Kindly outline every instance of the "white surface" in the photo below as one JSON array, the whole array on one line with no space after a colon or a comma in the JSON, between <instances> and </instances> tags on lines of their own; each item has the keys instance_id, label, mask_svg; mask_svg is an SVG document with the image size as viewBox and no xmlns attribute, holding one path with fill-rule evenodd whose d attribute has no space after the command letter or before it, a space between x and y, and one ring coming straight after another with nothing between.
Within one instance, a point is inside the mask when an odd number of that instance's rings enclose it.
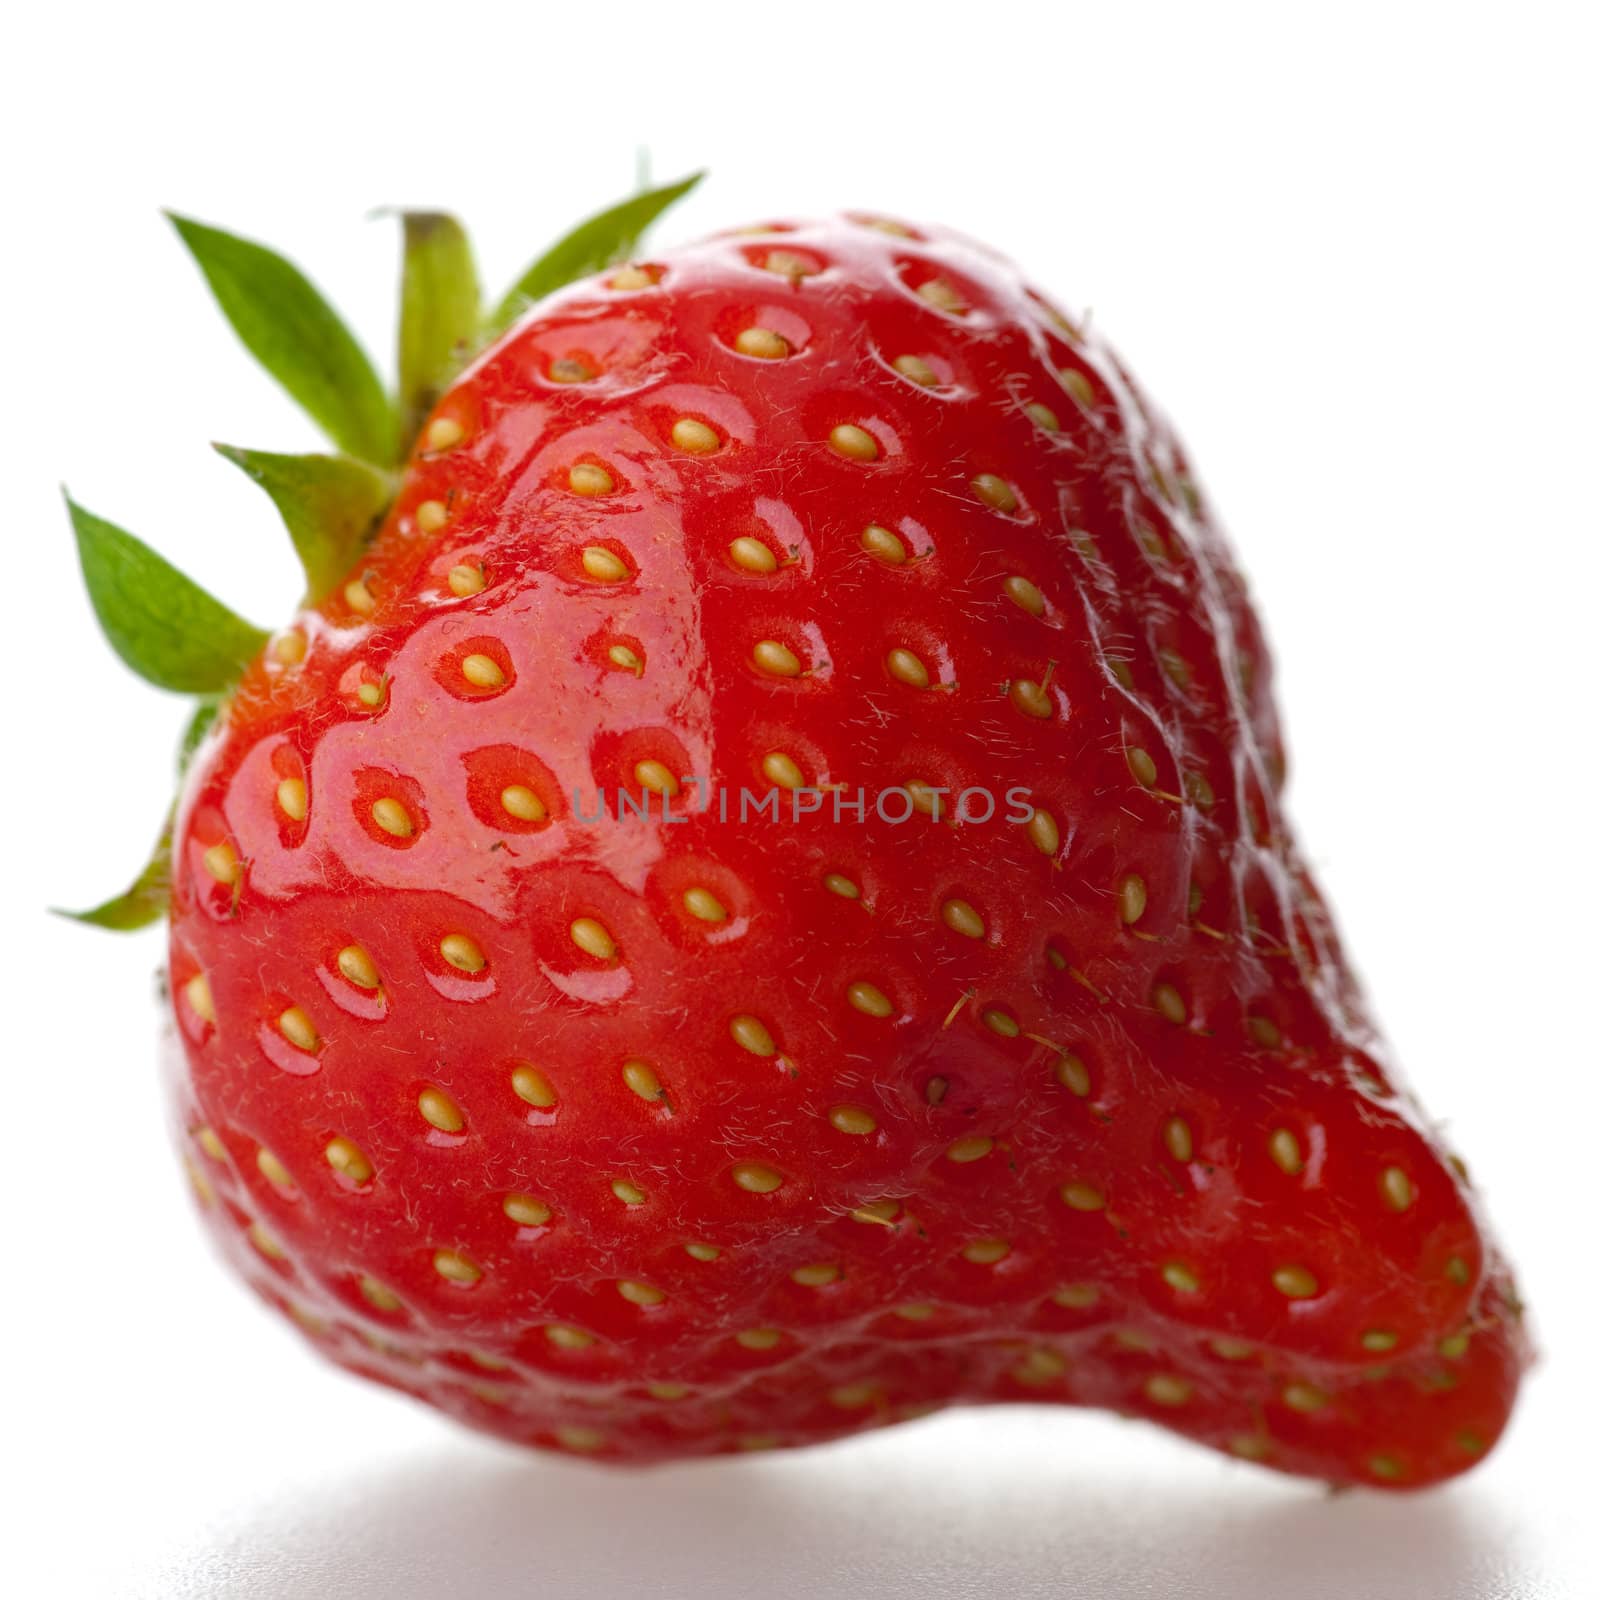
<instances>
[{"instance_id":1,"label":"white surface","mask_svg":"<svg viewBox=\"0 0 1600 1600\"><path fill-rule=\"evenodd\" d=\"M282 4L267 8L54 5L8 21L4 386L7 712L5 998L6 1443L9 1588L31 1597L730 1597L1185 1596L1192 1600L1553 1600L1595 1592L1579 1473L1596 1433L1594 1211L1596 1088L1593 612L1600 583L1596 497L1595 20L1579 5L1433 6L643 6L482 8ZM322 1369L227 1282L204 1252L163 1140L148 1017L155 939L119 944L39 915L117 887L148 845L164 802L178 707L116 671L82 600L55 483L136 530L263 622L285 614L296 591L291 557L266 504L204 441L306 449L313 435L233 344L155 209L168 204L280 244L386 349L394 269L393 224L362 220L375 203L448 204L473 221L495 287L566 221L627 189L640 142L663 177L708 162L716 176L662 235L850 203L948 220L1003 247L1067 300L1088 304L1184 433L1251 571L1281 663L1301 827L1409 1071L1471 1159L1519 1263L1548 1357L1502 1450L1459 1488L1418 1500L1326 1499L1106 1419L1014 1412L948 1418L824 1453L625 1477L507 1454Z\"/></svg>"}]
</instances>

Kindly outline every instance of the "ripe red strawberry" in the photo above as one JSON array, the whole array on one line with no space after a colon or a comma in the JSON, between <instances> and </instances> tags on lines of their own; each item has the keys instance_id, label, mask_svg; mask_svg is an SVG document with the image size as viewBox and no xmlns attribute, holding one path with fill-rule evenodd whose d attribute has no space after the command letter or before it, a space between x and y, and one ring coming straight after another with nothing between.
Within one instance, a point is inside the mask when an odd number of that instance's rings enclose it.
<instances>
[{"instance_id":1,"label":"ripe red strawberry","mask_svg":"<svg viewBox=\"0 0 1600 1600\"><path fill-rule=\"evenodd\" d=\"M507 1438L626 1462L813 1441L965 1402L1034 1400L1113 1407L1281 1470L1379 1486L1422 1486L1468 1468L1501 1433L1527 1352L1515 1295L1460 1169L1396 1081L1282 813L1283 758L1259 625L1180 449L1108 349L990 254L948 234L858 218L729 234L576 284L503 336L429 409L430 391L478 328L466 242L447 219L410 219L403 434L429 414L371 543L341 570L391 487L369 467L235 454L279 499L313 574L312 603L268 645L109 525L75 511L90 582L118 648L159 681L218 693L251 655L189 771L172 836L170 978L183 1056L175 1087L179 1132L213 1231L241 1275L334 1360ZM278 300L314 292L257 247L182 224L236 326L345 447L389 464L395 426L335 326L317 352L332 400L261 333ZM193 625L141 644L125 614L130 549ZM161 907L160 868L102 921ZM603 262L636 214L586 242Z\"/></svg>"}]
</instances>

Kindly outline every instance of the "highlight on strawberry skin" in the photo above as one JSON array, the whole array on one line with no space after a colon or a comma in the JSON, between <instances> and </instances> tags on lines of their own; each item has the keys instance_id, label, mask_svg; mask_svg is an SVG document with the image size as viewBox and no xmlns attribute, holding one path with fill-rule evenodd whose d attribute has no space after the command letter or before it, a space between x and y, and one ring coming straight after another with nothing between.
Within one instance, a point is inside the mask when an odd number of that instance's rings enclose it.
<instances>
[{"instance_id":1,"label":"highlight on strawberry skin","mask_svg":"<svg viewBox=\"0 0 1600 1600\"><path fill-rule=\"evenodd\" d=\"M216 446L275 503L306 576L304 604L273 624L242 619L117 523L68 500L85 581L108 642L132 671L191 702L177 797L135 882L80 920L114 930L167 921L175 1135L205 1219L229 1266L329 1360L510 1441L619 1465L808 1445L971 1403L1106 1407L1261 1467L1337 1484L1415 1490L1467 1471L1496 1444L1531 1352L1514 1283L1463 1167L1396 1074L1290 826L1271 658L1230 547L1180 441L1099 333L1000 257L938 227L859 212L731 229L687 247L647 249L644 232L695 176L598 212L542 254L499 300L484 297L467 232L445 213L406 212L393 387L302 271L263 245L179 215L171 222L238 338L327 436L324 454Z\"/></svg>"}]
</instances>

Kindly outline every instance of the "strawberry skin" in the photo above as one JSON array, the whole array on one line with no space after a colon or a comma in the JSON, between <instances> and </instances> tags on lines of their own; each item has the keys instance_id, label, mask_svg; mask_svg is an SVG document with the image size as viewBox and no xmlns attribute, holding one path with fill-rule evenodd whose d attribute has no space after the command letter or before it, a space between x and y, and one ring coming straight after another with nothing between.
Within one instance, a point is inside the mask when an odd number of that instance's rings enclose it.
<instances>
[{"instance_id":1,"label":"strawberry skin","mask_svg":"<svg viewBox=\"0 0 1600 1600\"><path fill-rule=\"evenodd\" d=\"M1115 1408L1273 1468L1339 1482L1417 1488L1469 1468L1501 1433L1528 1353L1515 1294L1461 1171L1397 1081L1286 823L1269 660L1242 583L1177 444L1107 348L1041 300L1002 260L950 234L851 218L723 236L567 289L489 349L440 400L360 568L274 640L247 672L189 774L174 831L170 969L182 1060L175 1087L181 1137L211 1226L239 1272L332 1359L506 1438L625 1463L816 1441L961 1402L1043 1401ZM781 807L739 819L741 788Z\"/></svg>"}]
</instances>

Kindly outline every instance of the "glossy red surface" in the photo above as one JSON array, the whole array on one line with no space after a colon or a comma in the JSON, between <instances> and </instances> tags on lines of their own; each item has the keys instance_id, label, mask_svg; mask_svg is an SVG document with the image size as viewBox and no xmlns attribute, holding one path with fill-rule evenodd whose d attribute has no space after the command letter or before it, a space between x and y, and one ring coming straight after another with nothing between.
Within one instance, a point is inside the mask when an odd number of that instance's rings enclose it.
<instances>
[{"instance_id":1,"label":"glossy red surface","mask_svg":"<svg viewBox=\"0 0 1600 1600\"><path fill-rule=\"evenodd\" d=\"M723 237L559 296L482 358L439 405L461 441L415 459L352 600L342 593L296 619L305 658L259 662L191 772L179 820L171 968L185 1061L176 1094L186 1151L229 1259L335 1360L510 1438L628 1461L825 1438L959 1401L1033 1400L1113 1406L1293 1473L1407 1487L1462 1471L1498 1436L1526 1354L1508 1279L1436 1137L1394 1077L1285 822L1269 660L1242 584L1177 445L1106 348L1036 297L1005 263L958 238L840 222ZM994 796L993 820L876 813L876 796L918 784ZM817 810L739 820L739 790L766 793L775 752L816 792ZM617 812L645 761L684 778L670 821ZM735 348L752 326L780 334L789 354L761 360ZM460 1126L441 1129L418 1110L425 1089L448 1095ZM574 942L577 919L599 922L615 945L606 958ZM352 983L337 957L364 949L381 986ZM358 1182L325 1153L347 1139L372 1170ZM791 651L798 675L760 670L764 640ZM574 493L573 467L603 467L610 493ZM482 951L476 972L440 954L452 934ZM683 449L682 418L714 429L713 451ZM542 820L506 811L508 784L536 795ZM732 541L760 541L772 570L739 565ZM583 551L609 551L620 581L595 581ZM205 865L224 842L242 865L231 883ZM645 1099L623 1072L647 1062L662 1092ZM403 836L373 820L378 800L404 807ZM890 652L912 651L929 682L909 684ZM726 912L705 922L684 901L698 888ZM304 818L284 810L283 780L305 784ZM851 1002L861 983L885 997L886 1016ZM1054 822L1022 824L1014 789Z\"/></svg>"}]
</instances>

